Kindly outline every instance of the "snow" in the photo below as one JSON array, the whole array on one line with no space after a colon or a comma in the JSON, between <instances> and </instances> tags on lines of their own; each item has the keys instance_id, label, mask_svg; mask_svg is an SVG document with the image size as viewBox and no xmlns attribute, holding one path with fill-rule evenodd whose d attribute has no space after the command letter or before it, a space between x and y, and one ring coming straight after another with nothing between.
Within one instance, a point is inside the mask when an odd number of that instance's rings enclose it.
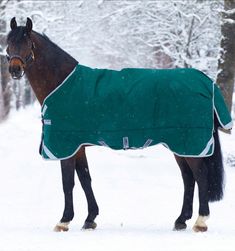
<instances>
[{"instance_id":1,"label":"snow","mask_svg":"<svg viewBox=\"0 0 235 251\"><path fill-rule=\"evenodd\" d=\"M94 231L80 231L87 214L86 201L80 185L77 178L74 192L75 216L68 233L56 233L51 231L62 215L63 206L63 196L59 161L43 161L38 153L41 127L39 106L35 105L19 112L12 112L10 118L0 125L0 231L0 251L60 251L64 250L73 251L100 250L105 251L124 250L147 251L158 250L178 250L235 251L235 226L234 222L235 202L234 198L235 190L235 167L226 164L226 189L225 198L220 202L210 204L211 216L208 222L209 230L205 233L193 233L192 227L197 217L198 205L196 193L195 195L194 216L188 223L187 231L179 232L172 231L173 224L180 212L182 203L183 187L180 173L172 155L168 150L161 146L156 146L140 151L115 151L102 147L87 147L87 153L94 191L100 208L100 214L97 218L98 228ZM229 135L221 134L221 140L226 163L227 156L235 156L235 134Z\"/></svg>"}]
</instances>

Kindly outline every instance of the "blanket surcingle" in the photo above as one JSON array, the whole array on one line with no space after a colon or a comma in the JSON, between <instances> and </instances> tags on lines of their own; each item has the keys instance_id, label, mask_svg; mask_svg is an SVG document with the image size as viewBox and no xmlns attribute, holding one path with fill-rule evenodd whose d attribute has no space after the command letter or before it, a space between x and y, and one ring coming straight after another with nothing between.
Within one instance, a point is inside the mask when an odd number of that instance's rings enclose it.
<instances>
[{"instance_id":1,"label":"blanket surcingle","mask_svg":"<svg viewBox=\"0 0 235 251\"><path fill-rule=\"evenodd\" d=\"M168 147L171 151L180 156L202 157L212 155L214 148L213 132L214 126L214 116L217 116L220 126L228 130L232 128L232 122L231 118L219 89L208 76L195 69L131 69L127 68L119 71L103 69L93 69L78 64L71 73L56 90L47 96L42 106L43 134L41 155L47 159L65 159L74 155L82 145L105 145L115 149L141 148L161 143Z\"/></svg>"}]
</instances>

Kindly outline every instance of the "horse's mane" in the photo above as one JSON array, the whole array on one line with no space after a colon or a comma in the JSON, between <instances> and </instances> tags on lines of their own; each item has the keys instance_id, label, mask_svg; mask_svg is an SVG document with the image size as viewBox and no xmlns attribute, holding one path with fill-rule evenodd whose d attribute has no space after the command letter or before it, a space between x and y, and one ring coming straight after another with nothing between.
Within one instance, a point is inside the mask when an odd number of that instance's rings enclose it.
<instances>
[{"instance_id":1,"label":"horse's mane","mask_svg":"<svg viewBox=\"0 0 235 251\"><path fill-rule=\"evenodd\" d=\"M35 34L36 34L42 38L46 41L50 43L52 47L53 46L55 48L57 48L61 50L63 50L55 43L44 33L41 34L35 31L32 32Z\"/></svg>"},{"instance_id":2,"label":"horse's mane","mask_svg":"<svg viewBox=\"0 0 235 251\"><path fill-rule=\"evenodd\" d=\"M56 54L57 58L60 54L71 56L70 57L72 56L70 55L55 43L44 33L41 34L35 31L32 31L33 34L35 34L48 44L47 46L51 46L49 47L55 49L58 53Z\"/></svg>"}]
</instances>

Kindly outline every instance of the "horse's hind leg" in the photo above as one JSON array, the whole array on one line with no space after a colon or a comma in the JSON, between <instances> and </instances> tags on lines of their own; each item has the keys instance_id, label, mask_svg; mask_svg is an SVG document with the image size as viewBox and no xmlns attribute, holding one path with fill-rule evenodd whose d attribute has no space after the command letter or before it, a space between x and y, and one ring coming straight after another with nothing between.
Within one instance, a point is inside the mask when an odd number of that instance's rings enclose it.
<instances>
[{"instance_id":1,"label":"horse's hind leg","mask_svg":"<svg viewBox=\"0 0 235 251\"><path fill-rule=\"evenodd\" d=\"M187 226L185 222L192 217L193 209L193 198L194 194L195 180L193 176L193 174L188 164L185 159L186 158L180 157L175 155L175 158L180 168L183 180L184 186L184 191L183 204L180 216L176 219L174 226L174 230L182 230L186 229Z\"/></svg>"},{"instance_id":2,"label":"horse's hind leg","mask_svg":"<svg viewBox=\"0 0 235 251\"><path fill-rule=\"evenodd\" d=\"M209 207L208 180L208 169L204 162L203 158L185 158L193 173L193 175L198 185L199 199L199 215L197 220L192 229L196 232L203 232L207 231L208 228L205 222L208 219L209 215Z\"/></svg>"},{"instance_id":3,"label":"horse's hind leg","mask_svg":"<svg viewBox=\"0 0 235 251\"><path fill-rule=\"evenodd\" d=\"M94 221L99 212L98 206L96 201L94 195L91 184L91 179L90 175L86 156L85 151L85 147L84 147L80 149L76 159L76 171L78 175L81 185L83 189L84 190L88 205L88 215L83 226L83 229L95 229L97 225Z\"/></svg>"},{"instance_id":4,"label":"horse's hind leg","mask_svg":"<svg viewBox=\"0 0 235 251\"><path fill-rule=\"evenodd\" d=\"M61 162L62 182L63 186L65 205L63 215L59 223L55 226L54 231L58 232L63 231L68 231L68 226L70 222L73 218L74 217L73 202L73 193L74 183L75 163L75 159L73 158L69 158L71 159L63 160Z\"/></svg>"}]
</instances>

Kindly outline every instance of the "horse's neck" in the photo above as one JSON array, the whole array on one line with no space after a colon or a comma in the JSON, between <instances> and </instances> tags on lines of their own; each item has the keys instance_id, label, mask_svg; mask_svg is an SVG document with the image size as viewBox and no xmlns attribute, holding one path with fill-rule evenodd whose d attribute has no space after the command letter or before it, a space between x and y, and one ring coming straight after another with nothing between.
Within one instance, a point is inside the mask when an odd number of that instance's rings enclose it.
<instances>
[{"instance_id":1,"label":"horse's neck","mask_svg":"<svg viewBox=\"0 0 235 251\"><path fill-rule=\"evenodd\" d=\"M56 46L51 42L40 35L36 33L32 33L32 40L35 45L34 51L33 49L35 59L26 69L26 75L31 85L40 104L42 104L47 95L53 91L69 74L74 68L77 64L77 61L61 49Z\"/></svg>"}]
</instances>

